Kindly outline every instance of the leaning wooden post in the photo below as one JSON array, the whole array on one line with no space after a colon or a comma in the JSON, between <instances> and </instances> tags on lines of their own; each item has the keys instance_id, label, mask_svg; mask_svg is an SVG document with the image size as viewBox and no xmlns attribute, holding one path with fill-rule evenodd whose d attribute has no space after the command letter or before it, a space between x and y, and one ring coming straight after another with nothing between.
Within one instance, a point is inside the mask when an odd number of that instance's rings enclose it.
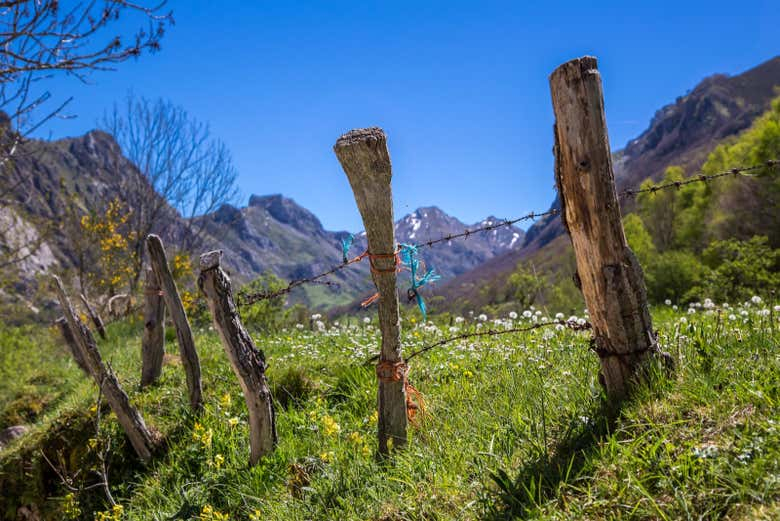
<instances>
[{"instance_id":1,"label":"leaning wooden post","mask_svg":"<svg viewBox=\"0 0 780 521\"><path fill-rule=\"evenodd\" d=\"M81 352L75 337L68 324L67 320L63 315L62 317L57 318L55 322L59 328L70 352L80 369L89 377L90 373L85 361L81 354Z\"/></svg>"},{"instance_id":2,"label":"leaning wooden post","mask_svg":"<svg viewBox=\"0 0 780 521\"><path fill-rule=\"evenodd\" d=\"M595 57L584 57L562 64L549 76L555 117L555 177L562 204L562 220L569 233L576 257L577 273L583 295L591 317L595 339L595 350L601 360L601 379L609 398L617 403L629 394L633 383L642 377L646 361L659 352L648 308L643 273L635 256L628 247L624 233L616 190L606 125L601 80Z\"/></svg>"},{"instance_id":3,"label":"leaning wooden post","mask_svg":"<svg viewBox=\"0 0 780 521\"><path fill-rule=\"evenodd\" d=\"M150 233L146 241L150 259L150 264L161 287L166 308L170 314L175 327L182 363L185 371L189 394L190 404L193 410L200 411L203 407L200 364L190 325L173 277L169 267L163 245L159 236Z\"/></svg>"},{"instance_id":4,"label":"leaning wooden post","mask_svg":"<svg viewBox=\"0 0 780 521\"><path fill-rule=\"evenodd\" d=\"M101 390L140 459L144 461L151 459L154 442L154 438L145 423L140 413L131 405L128 397L121 387L118 380L113 372L104 365L95 340L87 326L78 317L70 301L65 292L61 281L57 276L53 276L54 286L67 323L75 339L80 353L90 373Z\"/></svg>"},{"instance_id":5,"label":"leaning wooden post","mask_svg":"<svg viewBox=\"0 0 780 521\"><path fill-rule=\"evenodd\" d=\"M396 250L391 183L391 165L385 133L379 128L373 128L352 130L337 140L334 150L350 182L367 234L369 256L373 280L379 293L378 312L382 341L377 372L379 381L378 392L378 436L380 453L387 454L390 442L395 447L406 445L407 440L406 374L408 369L402 357L401 350L399 306L396 285L397 255Z\"/></svg>"},{"instance_id":6,"label":"leaning wooden post","mask_svg":"<svg viewBox=\"0 0 780 521\"><path fill-rule=\"evenodd\" d=\"M200 258L200 273L198 284L206 298L212 315L214 325L220 336L234 372L242 388L249 415L250 443L250 465L254 465L265 455L273 451L277 441L274 406L265 374L266 366L264 353L256 348L251 338L243 326L233 299L230 279L220 266L222 250L204 253Z\"/></svg>"},{"instance_id":7,"label":"leaning wooden post","mask_svg":"<svg viewBox=\"0 0 780 521\"><path fill-rule=\"evenodd\" d=\"M83 293L79 295L82 302L86 309L88 315L95 326L101 338L106 339L107 336L103 320L102 319L91 304L87 299Z\"/></svg>"},{"instance_id":8,"label":"leaning wooden post","mask_svg":"<svg viewBox=\"0 0 780 521\"><path fill-rule=\"evenodd\" d=\"M140 386L144 387L157 381L161 374L164 355L164 326L165 308L163 298L163 292L152 268L147 268L145 275L144 300L144 329L142 337L142 372Z\"/></svg>"}]
</instances>

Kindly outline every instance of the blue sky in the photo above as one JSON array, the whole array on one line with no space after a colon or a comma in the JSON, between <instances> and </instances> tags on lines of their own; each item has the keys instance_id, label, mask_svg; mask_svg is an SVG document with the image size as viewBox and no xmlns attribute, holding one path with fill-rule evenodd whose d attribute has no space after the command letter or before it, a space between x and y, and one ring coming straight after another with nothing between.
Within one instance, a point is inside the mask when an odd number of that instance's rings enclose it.
<instances>
[{"instance_id":1,"label":"blue sky","mask_svg":"<svg viewBox=\"0 0 780 521\"><path fill-rule=\"evenodd\" d=\"M92 128L102 113L131 89L139 95L167 98L185 107L194 117L210 123L213 132L231 148L238 170L242 205L251 194L283 193L314 212L328 229L360 230L362 226L347 181L331 149L340 134L352 128L379 125L387 131L394 170L394 194L397 218L421 206L436 205L466 222L476 222L490 214L508 218L547 208L553 198L552 117L547 77L558 64L587 53L598 57L604 83L608 126L613 150L644 131L654 112L714 72L738 73L780 53L780 4L775 0L751 1L549 2L402 2L290 2L171 0L177 25L170 28L160 53L120 65L117 71L94 74L88 86L68 77L49 80L48 87L56 99L74 96L68 111L78 117L50 123L42 133L52 138L82 134Z\"/></svg>"}]
</instances>

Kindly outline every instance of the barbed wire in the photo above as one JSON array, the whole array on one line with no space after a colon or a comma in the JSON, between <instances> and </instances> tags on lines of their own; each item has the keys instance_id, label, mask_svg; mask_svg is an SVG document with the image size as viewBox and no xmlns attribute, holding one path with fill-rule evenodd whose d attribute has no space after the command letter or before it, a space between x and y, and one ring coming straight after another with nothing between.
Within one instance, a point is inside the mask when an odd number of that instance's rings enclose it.
<instances>
[{"instance_id":1,"label":"barbed wire","mask_svg":"<svg viewBox=\"0 0 780 521\"><path fill-rule=\"evenodd\" d=\"M262 300L272 299L289 293L297 287L307 284L321 284L331 286L338 286L337 282L330 281L321 280L344 269L368 256L367 252L342 264L336 265L321 273L312 276L294 280L284 287L273 291L250 293L238 293L237 298L237 306L247 306ZM559 210L553 209L545 212L531 212L518 218L495 222L476 228L467 229L459 233L444 235L438 238L419 243L417 247L422 246L432 247L438 244L451 241L460 238L466 238L476 234L511 226L520 222L559 214Z\"/></svg>"},{"instance_id":2,"label":"barbed wire","mask_svg":"<svg viewBox=\"0 0 780 521\"><path fill-rule=\"evenodd\" d=\"M443 235L439 238L423 242L417 244L417 246L425 246L430 247L443 242L448 242L462 237L467 238L471 235L484 232L498 229L504 227L508 227L523 221L557 215L560 211L556 209L552 209L545 212L532 212L517 218L493 223L477 228L471 229L467 229L460 233Z\"/></svg>"},{"instance_id":3,"label":"barbed wire","mask_svg":"<svg viewBox=\"0 0 780 521\"><path fill-rule=\"evenodd\" d=\"M632 197L642 193L654 193L658 191L673 188L678 189L683 186L699 182L704 182L728 176L751 175L748 173L767 168L772 168L780 165L780 160L774 159L760 164L743 167L737 167L710 175L702 174L695 175L683 180L664 183L638 189L628 189L619 193L619 198Z\"/></svg>"},{"instance_id":4,"label":"barbed wire","mask_svg":"<svg viewBox=\"0 0 780 521\"><path fill-rule=\"evenodd\" d=\"M368 256L367 252L351 260L334 266L319 274L294 280L285 287L272 291L249 293L238 293L237 298L237 305L242 306L250 305L259 301L276 298L288 294L297 287L308 284L319 284L329 286L338 286L337 282L322 280L329 276L333 275ZM746 175L761 169L777 167L780 163L779 159L772 159L760 164L743 167L737 167L713 174L699 174L683 180L663 183L644 188L623 190L617 195L621 199L643 193L655 193L659 191L673 188L678 189L683 186L699 182L705 182L724 177ZM417 247L430 247L461 238L468 239L470 236L511 226L520 222L558 215L561 211L555 208L544 212L531 212L520 217L491 223L477 228L467 228L462 232L443 235L437 238L417 243Z\"/></svg>"},{"instance_id":5,"label":"barbed wire","mask_svg":"<svg viewBox=\"0 0 780 521\"><path fill-rule=\"evenodd\" d=\"M510 328L499 330L490 330L466 333L446 338L426 346L408 355L405 359L406 362L417 356L436 348L456 341L479 337L504 335L505 334L528 332L534 330L552 326L561 326L576 331L592 330L592 325L586 321L582 323L572 320L553 320L548 322L543 322L523 327ZM380 358L378 354L366 359L366 364L374 362Z\"/></svg>"}]
</instances>

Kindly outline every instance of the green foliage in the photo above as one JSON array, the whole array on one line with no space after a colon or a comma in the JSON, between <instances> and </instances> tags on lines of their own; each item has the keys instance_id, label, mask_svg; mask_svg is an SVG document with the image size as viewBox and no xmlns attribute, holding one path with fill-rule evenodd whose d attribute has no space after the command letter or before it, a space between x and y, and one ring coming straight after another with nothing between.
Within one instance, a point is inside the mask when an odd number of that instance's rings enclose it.
<instances>
[{"instance_id":1,"label":"green foliage","mask_svg":"<svg viewBox=\"0 0 780 521\"><path fill-rule=\"evenodd\" d=\"M676 203L677 193L668 190L656 193L650 192L640 193L637 198L638 210L647 229L652 237L656 250L663 252L673 247L675 241L674 228L677 207ZM662 183L679 181L683 179L683 170L678 167L671 167L666 170ZM640 189L647 189L655 184L652 179L647 179L641 185Z\"/></svg>"},{"instance_id":2,"label":"green foliage","mask_svg":"<svg viewBox=\"0 0 780 521\"><path fill-rule=\"evenodd\" d=\"M302 520L307 519L561 519L686 519L691 511L704 518L752 519L762 512L778 512L780 444L775 425L780 403L776 379L780 362L770 349L780 340L777 318L764 313L772 304L735 308L733 319L703 312L683 315L664 305L653 310L660 341L675 357L679 371L671 378L660 375L610 423L600 407L597 358L589 349L589 334L552 328L446 345L414 359L410 376L425 398L427 413L411 431L410 450L397 452L389 463L376 461L376 377L364 361L377 350L378 330L363 323L321 332L295 329L261 338L270 365L268 379L278 401L287 393L290 401L277 407L279 446L256 467L247 468L247 415L242 393L215 333L195 330L202 368L206 408L197 418L187 408L185 377L179 365L165 365L160 385L139 391L140 356L127 345L137 345L143 323L110 324L109 339L99 346L146 420L165 439L164 450L149 466L139 466L113 417L105 410L101 438L94 439L96 385L75 371L45 383L31 377L56 370L63 360L46 358L54 350L50 338L20 345L39 367L29 367L21 357L8 358L8 371L26 386L43 386L67 395L36 419L31 432L0 453L0 518L14 519L19 505L35 503L44 519L76 518L94 520L96 513L110 511L101 487L94 487L95 448L111 440L109 483L126 521L160 519ZM438 325L434 317L426 326L403 322L403 344L409 351L447 336L493 324L469 318ZM76 492L67 491L41 455L42 449L55 466L75 476Z\"/></svg>"},{"instance_id":3,"label":"green foliage","mask_svg":"<svg viewBox=\"0 0 780 521\"><path fill-rule=\"evenodd\" d=\"M639 261L644 266L649 265L657 255L657 251L650 234L644 224L643 219L636 214L629 214L623 220L623 225L627 241L629 246Z\"/></svg>"},{"instance_id":4,"label":"green foliage","mask_svg":"<svg viewBox=\"0 0 780 521\"><path fill-rule=\"evenodd\" d=\"M528 307L538 300L541 291L547 286L547 282L544 276L540 276L533 270L532 266L526 263L519 263L517 267L507 281L508 288L507 288L510 299L524 309Z\"/></svg>"},{"instance_id":5,"label":"green foliage","mask_svg":"<svg viewBox=\"0 0 780 521\"><path fill-rule=\"evenodd\" d=\"M771 249L768 238L756 236L748 241L740 241L732 239L723 241L713 241L703 253L702 257L705 265L709 268L700 287L695 290L699 295L706 295L718 301L733 302L743 301L755 295L768 295L780 289L780 249Z\"/></svg>"},{"instance_id":6,"label":"green foliage","mask_svg":"<svg viewBox=\"0 0 780 521\"><path fill-rule=\"evenodd\" d=\"M281 295L270 299L262 299L249 306L244 305L239 307L242 321L247 328L255 332L270 332L277 331L283 322L283 312L286 296ZM268 271L241 289L239 296L257 293L272 293L287 287L284 281L272 272Z\"/></svg>"},{"instance_id":7,"label":"green foliage","mask_svg":"<svg viewBox=\"0 0 780 521\"><path fill-rule=\"evenodd\" d=\"M688 301L688 292L700 282L703 272L703 268L699 260L692 252L671 250L657 255L648 265L644 266L644 270L649 300L659 303L669 299L675 302L683 302Z\"/></svg>"},{"instance_id":8,"label":"green foliage","mask_svg":"<svg viewBox=\"0 0 780 521\"><path fill-rule=\"evenodd\" d=\"M753 236L764 235L768 237L770 246L780 249L780 176L777 168L772 169L766 168L755 172L748 178L743 176L715 184L718 211L710 216L715 232L715 237L719 239L738 238L746 239ZM741 166L762 164L768 160L780 158L780 97L771 104L771 109L755 121L748 130L740 134L738 138L718 146L708 158L702 169L704 173L710 174Z\"/></svg>"},{"instance_id":9,"label":"green foliage","mask_svg":"<svg viewBox=\"0 0 780 521\"><path fill-rule=\"evenodd\" d=\"M693 183L674 190L641 193L637 199L637 214L627 216L624 221L627 239L644 268L650 299L659 302L668 298L678 301L712 298L724 301L732 301L767 292L777 287L778 267L776 248L780 248L780 177L776 169L763 168L756 171L749 177L742 176L721 178L710 183ZM702 169L705 174L719 173L735 167L756 165L780 157L780 97L772 103L772 108L738 137L720 145L710 154ZM678 167L670 167L661 182L666 183L684 180L684 172ZM648 179L641 188L653 186Z\"/></svg>"}]
</instances>

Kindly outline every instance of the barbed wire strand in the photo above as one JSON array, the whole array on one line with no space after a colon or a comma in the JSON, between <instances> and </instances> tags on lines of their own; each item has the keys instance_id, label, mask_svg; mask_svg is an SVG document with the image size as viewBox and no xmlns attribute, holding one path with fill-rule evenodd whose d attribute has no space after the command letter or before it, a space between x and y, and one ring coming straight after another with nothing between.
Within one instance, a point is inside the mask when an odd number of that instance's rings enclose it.
<instances>
[{"instance_id":1,"label":"barbed wire strand","mask_svg":"<svg viewBox=\"0 0 780 521\"><path fill-rule=\"evenodd\" d=\"M332 275L369 256L367 252L345 263L336 265L325 271L314 276L293 280L283 288L273 291L244 294L239 293L237 305L242 306L250 305L261 300L272 299L289 293L297 287L306 284L316 283L328 285L338 285L334 282L320 280L326 277ZM489 224L478 228L468 229L456 234L449 234L435 239L420 243L416 246L423 246L432 247L437 244L454 240L460 238L467 238L472 235L510 226L520 222L559 214L555 208L546 212L532 212L517 218Z\"/></svg>"},{"instance_id":2,"label":"barbed wire strand","mask_svg":"<svg viewBox=\"0 0 780 521\"><path fill-rule=\"evenodd\" d=\"M655 185L640 189L628 189L620 192L619 197L621 198L634 196L641 193L654 193L658 191L673 188L678 189L683 186L699 182L704 182L728 176L733 176L748 175L752 172L766 168L772 168L780 165L780 160L774 159L760 164L744 167L737 167L724 171L709 175L701 174L695 175L680 181L674 181Z\"/></svg>"},{"instance_id":3,"label":"barbed wire strand","mask_svg":"<svg viewBox=\"0 0 780 521\"><path fill-rule=\"evenodd\" d=\"M659 191L673 188L678 189L683 186L699 182L705 182L724 177L746 175L761 169L777 167L780 163L779 159L772 159L760 164L743 167L737 167L721 172L713 174L699 174L684 180L659 184L644 188L623 190L617 195L621 199L635 196L641 193L654 193ZM336 265L321 273L312 276L294 280L284 287L274 291L238 294L237 305L242 306L250 305L259 301L276 298L289 293L297 287L307 284L320 284L330 286L338 286L337 282L321 280L344 269L368 256L367 252L343 264ZM532 212L517 218L491 223L477 228L467 229L459 233L443 235L439 238L417 243L418 248L424 246L428 247L462 238L467 239L473 235L511 226L520 222L558 215L561 211L557 209L551 209L545 212Z\"/></svg>"},{"instance_id":4,"label":"barbed wire strand","mask_svg":"<svg viewBox=\"0 0 780 521\"><path fill-rule=\"evenodd\" d=\"M572 320L552 320L554 321L538 323L530 326L497 330L488 330L462 334L446 338L426 346L416 351L405 357L405 361L408 362L415 357L438 347L457 341L476 337L495 336L514 333L521 333L552 326L561 326L576 331L583 331L592 329L592 325L588 322L582 323ZM376 354L365 361L369 364L378 360L380 355Z\"/></svg>"}]
</instances>

